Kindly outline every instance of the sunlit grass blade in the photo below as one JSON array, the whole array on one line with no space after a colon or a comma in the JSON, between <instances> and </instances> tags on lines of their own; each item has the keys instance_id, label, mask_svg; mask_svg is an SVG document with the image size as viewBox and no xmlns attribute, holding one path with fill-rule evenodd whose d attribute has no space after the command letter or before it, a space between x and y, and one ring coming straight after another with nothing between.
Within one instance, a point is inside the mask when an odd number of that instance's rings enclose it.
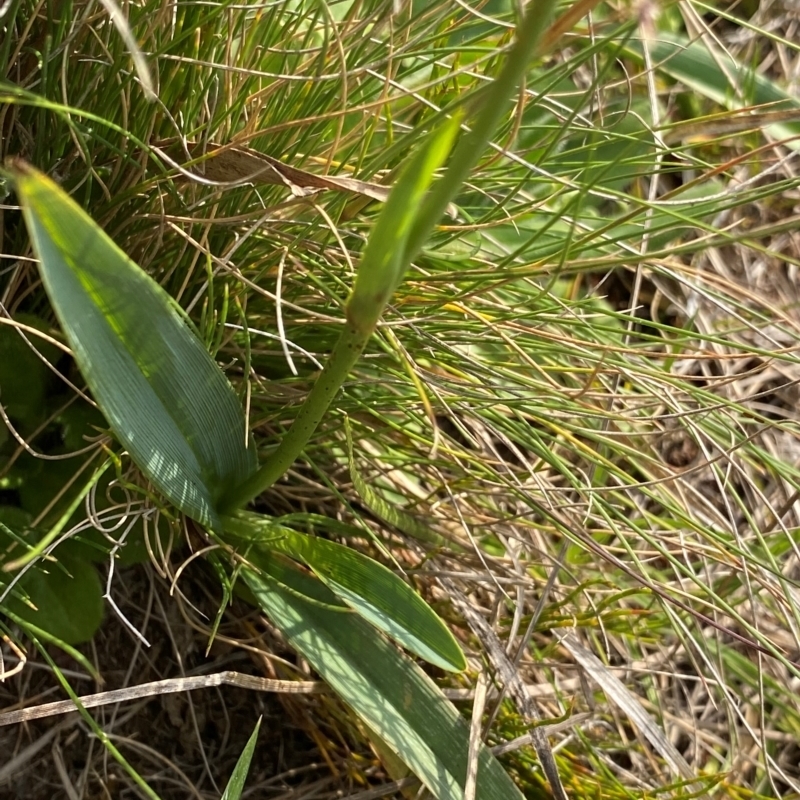
<instances>
[{"instance_id":1,"label":"sunlit grass blade","mask_svg":"<svg viewBox=\"0 0 800 800\"><path fill-rule=\"evenodd\" d=\"M267 575L245 570L243 576L262 608L279 627L293 645L312 665L334 690L400 757L421 780L438 800L463 800L469 749L469 728L456 710L426 675L407 657L374 631L366 621L353 614L342 614L306 600L298 593L283 589ZM499 763L485 747L481 746L478 758L479 767L476 800L512 800L523 796Z\"/></svg>"},{"instance_id":2,"label":"sunlit grass blade","mask_svg":"<svg viewBox=\"0 0 800 800\"><path fill-rule=\"evenodd\" d=\"M696 777L683 756L667 738L660 728L619 678L614 675L596 656L580 644L575 634L569 633L561 638L562 643L591 678L599 684L616 705L622 709L670 766L677 777L692 782Z\"/></svg>"},{"instance_id":3,"label":"sunlit grass blade","mask_svg":"<svg viewBox=\"0 0 800 800\"><path fill-rule=\"evenodd\" d=\"M411 263L404 255L408 238L417 222L421 204L438 168L445 163L455 140L462 117L462 113L457 113L439 125L408 162L397 184L391 193L371 233L360 262L354 285L346 306L346 313L349 325L359 334L371 334L391 297ZM434 217L430 222L432 227L439 219Z\"/></svg>"},{"instance_id":4,"label":"sunlit grass blade","mask_svg":"<svg viewBox=\"0 0 800 800\"><path fill-rule=\"evenodd\" d=\"M112 429L143 472L176 507L205 526L218 527L217 504L226 493L246 479L255 467L255 449L248 445L242 408L228 381L181 316L170 297L130 259L115 244L54 182L18 161L10 169L40 266L43 281L81 370Z\"/></svg>"},{"instance_id":5,"label":"sunlit grass blade","mask_svg":"<svg viewBox=\"0 0 800 800\"><path fill-rule=\"evenodd\" d=\"M369 483L361 476L355 463L350 422L345 420L345 429L349 467L349 473L354 486L361 500L369 510L408 536L434 546L447 547L458 550L460 546L433 531L430 526L426 525L399 507L389 503L377 493Z\"/></svg>"},{"instance_id":6,"label":"sunlit grass blade","mask_svg":"<svg viewBox=\"0 0 800 800\"><path fill-rule=\"evenodd\" d=\"M242 794L252 758L255 748L261 723L261 718L259 718L251 735L235 766L234 770L223 794L221 800L239 800Z\"/></svg>"},{"instance_id":7,"label":"sunlit grass blade","mask_svg":"<svg viewBox=\"0 0 800 800\"><path fill-rule=\"evenodd\" d=\"M531 60L549 23L556 4L553 0L537 0L526 4L524 13L515 31L515 41L497 76L481 95L481 101L474 119L469 120L470 130L458 143L444 173L425 198L415 218L413 228L409 233L403 258L406 263L410 263L420 250L451 200L457 193L484 152L504 115L508 112L508 102L523 81Z\"/></svg>"},{"instance_id":8,"label":"sunlit grass blade","mask_svg":"<svg viewBox=\"0 0 800 800\"><path fill-rule=\"evenodd\" d=\"M487 91L481 93L479 108L470 130L459 142L444 175L434 182L435 173L449 157L462 117L461 109L439 124L427 137L416 153L406 161L400 178L391 193L370 236L359 266L355 284L346 306L347 323L320 375L291 428L264 466L232 496L225 510L242 506L281 477L301 453L368 342L386 305L416 255L479 159L507 108L507 104L520 83L550 18L555 4L553 0L543 0L529 5L516 33L516 40L499 74Z\"/></svg>"}]
</instances>

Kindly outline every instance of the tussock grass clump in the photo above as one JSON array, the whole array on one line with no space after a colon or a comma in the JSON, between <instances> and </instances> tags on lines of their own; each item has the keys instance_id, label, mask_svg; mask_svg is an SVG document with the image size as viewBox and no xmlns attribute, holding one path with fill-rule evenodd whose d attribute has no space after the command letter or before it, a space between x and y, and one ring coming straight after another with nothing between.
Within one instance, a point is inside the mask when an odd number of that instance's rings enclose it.
<instances>
[{"instance_id":1,"label":"tussock grass clump","mask_svg":"<svg viewBox=\"0 0 800 800\"><path fill-rule=\"evenodd\" d=\"M485 741L500 746L543 722L569 796L640 797L661 791L672 796L790 797L799 792L798 740L798 377L796 101L788 91L796 52L789 10L709 11L669 5L657 14L597 4L590 22L564 15L551 25L524 85L451 209L426 242L330 411L293 467L255 502L255 508L351 544L403 571L453 628L471 662L460 688L474 688L479 669L497 682L481 714ZM281 442L343 328L343 307L380 205L363 191L314 190L321 175L391 186L403 159L444 116L478 101L512 42L516 15L510 2L389 5L381 2L141 3L125 10L152 74L157 100L148 101L125 45L100 4L11 1L0 24L2 156L21 156L56 179L185 310L239 394L261 455ZM209 664L200 657L219 605L219 586L195 564L180 572L198 533L164 510L162 536L147 530L154 571L118 571L111 585L133 627L145 629L153 596L165 631L182 632L159 659L124 638L114 618L84 651L110 682L137 684L141 674L102 653L127 648L147 679L226 667L249 652L259 673L288 679L304 673L268 626L239 604L224 613ZM29 524L49 524L72 495L58 493L108 439L70 461L41 461L86 446L63 416L69 404L82 409L94 437L102 425L74 393L84 385L68 356L49 357L74 386L41 374L34 414L9 419L31 452L0 428L0 506L22 512ZM314 775L320 794L360 790L404 774L355 718L329 697L287 698L274 714L291 718L281 745L302 751L262 764L264 782L304 761L324 763L286 776L286 796L300 796ZM116 742L161 797L210 792L229 773L232 755L215 767L210 752L239 752L253 725L220 723L225 711L203 699L200 716L165 764ZM8 325L35 323L60 341L12 194L1 211L0 302ZM96 524L115 513L140 518L160 503L124 457L107 507L78 515ZM528 797L545 791L540 767L527 740L501 758ZM48 759L48 778L86 787L99 780L102 750L84 739L86 769ZM0 688L4 706L27 702L36 651L30 650L28 667ZM33 750L18 772L35 786ZM175 608L154 572L178 586ZM24 752L19 733L0 732L9 748ZM17 627L7 626L8 643L25 649ZM269 157L258 176L247 170L260 153ZM13 383L0 363L1 400ZM35 736L57 736L39 722Z\"/></svg>"}]
</instances>

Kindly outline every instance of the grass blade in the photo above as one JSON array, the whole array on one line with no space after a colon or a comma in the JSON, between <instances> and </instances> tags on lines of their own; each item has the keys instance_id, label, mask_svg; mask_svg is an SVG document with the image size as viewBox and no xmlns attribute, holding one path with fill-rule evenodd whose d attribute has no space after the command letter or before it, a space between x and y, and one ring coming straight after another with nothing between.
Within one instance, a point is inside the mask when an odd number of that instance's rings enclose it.
<instances>
[{"instance_id":1,"label":"grass blade","mask_svg":"<svg viewBox=\"0 0 800 800\"><path fill-rule=\"evenodd\" d=\"M225 510L231 511L244 505L270 486L282 476L300 454L320 422L350 371L358 360L373 332L376 324L408 265L402 257L409 232L414 224L420 201L449 152L458 129L458 118L451 118L435 129L410 160L390 195L371 235L357 273L355 285L347 303L347 323L320 375L291 428L265 463L232 497Z\"/></svg>"},{"instance_id":2,"label":"grass blade","mask_svg":"<svg viewBox=\"0 0 800 800\"><path fill-rule=\"evenodd\" d=\"M260 717L251 735L235 766L234 770L223 794L221 800L239 800L242 794L257 740L261 722Z\"/></svg>"},{"instance_id":3,"label":"grass blade","mask_svg":"<svg viewBox=\"0 0 800 800\"><path fill-rule=\"evenodd\" d=\"M373 513L408 536L431 545L441 547L447 547L457 550L461 549L457 543L449 540L433 531L430 526L425 525L412 515L406 512L401 508L388 502L376 492L373 488L359 473L354 456L351 429L349 422L346 417L345 422L345 429L349 470L350 477L354 487L364 505Z\"/></svg>"}]
</instances>

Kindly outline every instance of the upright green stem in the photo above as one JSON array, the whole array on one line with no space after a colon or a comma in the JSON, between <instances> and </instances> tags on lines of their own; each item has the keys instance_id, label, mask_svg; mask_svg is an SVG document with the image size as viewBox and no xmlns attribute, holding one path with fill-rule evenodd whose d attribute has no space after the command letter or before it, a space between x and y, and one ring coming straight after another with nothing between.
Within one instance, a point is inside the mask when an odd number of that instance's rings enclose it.
<instances>
[{"instance_id":1,"label":"upright green stem","mask_svg":"<svg viewBox=\"0 0 800 800\"><path fill-rule=\"evenodd\" d=\"M500 72L488 91L484 92L469 132L459 142L443 177L435 182L416 212L408 233L403 236L401 257L392 252L374 257L374 252L381 243L371 236L367 249L371 256L369 265L362 262L359 277L363 267L377 268L381 274L365 275L361 285L370 284L370 289L351 296L347 323L330 357L287 434L263 466L227 499L220 511L227 514L243 506L276 482L301 454L370 338L376 323L390 297L382 292L371 293L371 288L388 284L393 290L443 214L485 149L500 120L508 111L508 101L522 81L528 64L550 19L556 0L532 0L516 33L516 39ZM403 204L403 191L410 198L409 185L401 180L387 203ZM389 247L396 243L389 234L383 244Z\"/></svg>"},{"instance_id":2,"label":"upright green stem","mask_svg":"<svg viewBox=\"0 0 800 800\"><path fill-rule=\"evenodd\" d=\"M525 14L515 33L515 40L499 73L487 91L483 92L478 111L470 125L470 130L458 142L444 175L433 185L416 218L414 226L408 238L404 258L409 265L419 252L435 226L483 153L503 116L508 113L508 101L523 81L528 64L534 55L555 7L557 0L530 0Z\"/></svg>"},{"instance_id":3,"label":"upright green stem","mask_svg":"<svg viewBox=\"0 0 800 800\"><path fill-rule=\"evenodd\" d=\"M373 331L365 333L359 331L348 322L321 372L292 425L276 449L267 459L263 466L243 484L236 491L227 501L221 513L229 513L245 505L280 479L302 452L324 416L331 403L364 349Z\"/></svg>"}]
</instances>

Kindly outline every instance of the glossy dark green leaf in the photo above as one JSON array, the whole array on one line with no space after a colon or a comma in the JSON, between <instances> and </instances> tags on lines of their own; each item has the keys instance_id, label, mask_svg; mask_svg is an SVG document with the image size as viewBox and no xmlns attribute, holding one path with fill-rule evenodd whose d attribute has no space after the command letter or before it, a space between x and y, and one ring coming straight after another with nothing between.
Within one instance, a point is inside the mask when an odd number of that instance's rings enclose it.
<instances>
[{"instance_id":1,"label":"glossy dark green leaf","mask_svg":"<svg viewBox=\"0 0 800 800\"><path fill-rule=\"evenodd\" d=\"M204 525L218 527L217 507L224 496L249 476L256 466L254 446L247 441L242 407L227 380L166 293L113 243L109 237L52 181L26 165L13 168L16 190L40 265L43 282L81 370L112 429L142 471L177 508Z\"/></svg>"}]
</instances>

